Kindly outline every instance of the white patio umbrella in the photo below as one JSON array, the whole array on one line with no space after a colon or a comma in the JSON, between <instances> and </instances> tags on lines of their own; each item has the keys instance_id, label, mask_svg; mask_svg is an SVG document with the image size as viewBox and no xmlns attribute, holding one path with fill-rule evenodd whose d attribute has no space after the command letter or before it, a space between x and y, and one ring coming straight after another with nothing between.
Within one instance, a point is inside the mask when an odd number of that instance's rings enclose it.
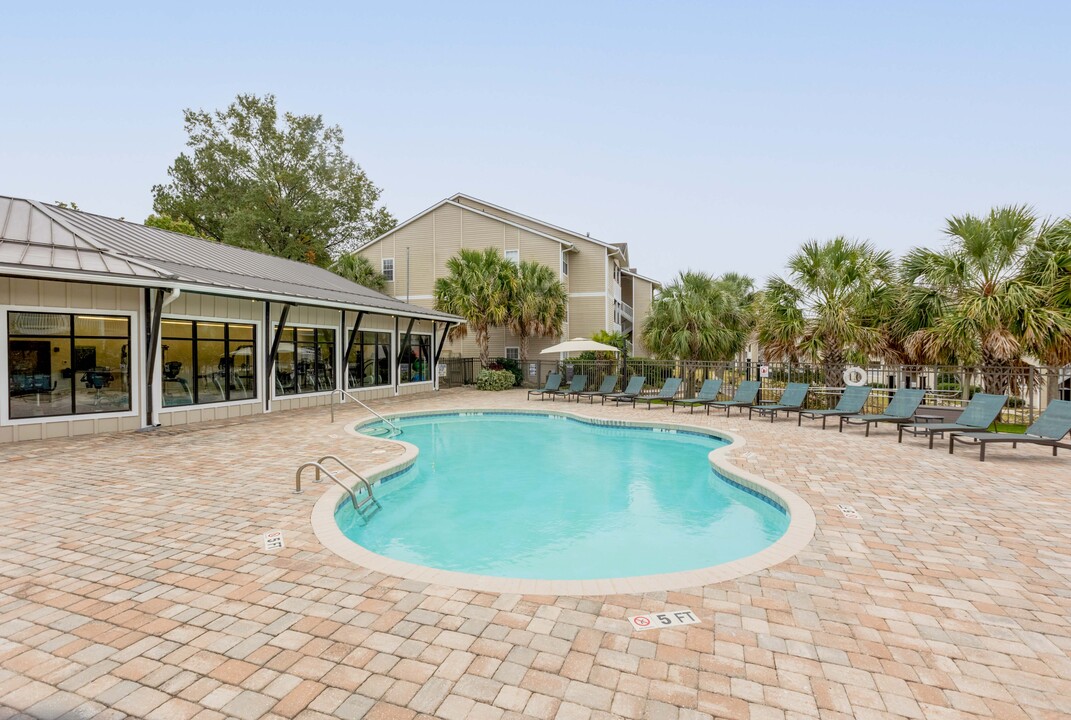
<instances>
[{"instance_id":1,"label":"white patio umbrella","mask_svg":"<svg viewBox=\"0 0 1071 720\"><path fill-rule=\"evenodd\" d=\"M542 350L540 354L547 354L577 352L592 351L597 351L619 353L619 349L616 347L585 338L575 338Z\"/></svg>"}]
</instances>

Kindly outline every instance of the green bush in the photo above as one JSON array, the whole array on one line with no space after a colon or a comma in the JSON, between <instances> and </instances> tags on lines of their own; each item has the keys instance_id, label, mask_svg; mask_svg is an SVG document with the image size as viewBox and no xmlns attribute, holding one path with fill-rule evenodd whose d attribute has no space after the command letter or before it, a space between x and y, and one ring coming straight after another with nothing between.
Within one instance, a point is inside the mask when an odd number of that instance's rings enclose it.
<instances>
[{"instance_id":1,"label":"green bush","mask_svg":"<svg viewBox=\"0 0 1071 720\"><path fill-rule=\"evenodd\" d=\"M1023 398L1016 396L1009 396L1007 404L1007 407L1012 408L1020 408L1025 406L1027 404Z\"/></svg>"},{"instance_id":2,"label":"green bush","mask_svg":"<svg viewBox=\"0 0 1071 720\"><path fill-rule=\"evenodd\" d=\"M491 369L496 370L505 370L511 372L515 378L514 385L519 387L524 380L524 376L517 360L508 358L500 357L495 360Z\"/></svg>"},{"instance_id":3,"label":"green bush","mask_svg":"<svg viewBox=\"0 0 1071 720\"><path fill-rule=\"evenodd\" d=\"M476 379L476 386L478 390L496 391L507 390L514 386L515 378L514 374L508 370L485 370L480 371Z\"/></svg>"}]
</instances>

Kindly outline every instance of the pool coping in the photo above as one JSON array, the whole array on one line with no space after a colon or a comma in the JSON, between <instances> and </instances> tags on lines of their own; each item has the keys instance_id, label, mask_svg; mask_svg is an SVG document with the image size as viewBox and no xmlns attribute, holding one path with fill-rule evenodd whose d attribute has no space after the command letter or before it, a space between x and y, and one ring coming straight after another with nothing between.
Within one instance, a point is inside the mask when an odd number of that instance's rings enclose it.
<instances>
[{"instance_id":1,"label":"pool coping","mask_svg":"<svg viewBox=\"0 0 1071 720\"><path fill-rule=\"evenodd\" d=\"M779 539L763 550L739 559L700 569L630 577L583 580L548 580L505 578L438 569L389 558L373 552L346 537L334 520L335 510L347 497L343 489L333 485L324 492L313 507L311 519L315 535L324 547L339 556L360 566L391 575L433 584L485 592L545 595L606 595L646 593L704 586L733 579L775 566L799 553L811 542L816 530L816 516L809 504L793 491L739 468L728 459L728 453L741 451L748 444L743 437L727 430L717 430L687 424L608 419L565 410L496 408L461 408L450 410L432 410L389 413L388 418L470 413L558 415L601 426L681 430L731 441L728 445L711 451L707 456L712 468L730 480L781 505L789 517L789 526ZM363 474L372 485L403 471L414 463L419 453L417 446L395 438L379 438L402 446L405 452ZM345 426L346 433L367 439L371 436L360 434L358 428L378 421L372 418Z\"/></svg>"}]
</instances>

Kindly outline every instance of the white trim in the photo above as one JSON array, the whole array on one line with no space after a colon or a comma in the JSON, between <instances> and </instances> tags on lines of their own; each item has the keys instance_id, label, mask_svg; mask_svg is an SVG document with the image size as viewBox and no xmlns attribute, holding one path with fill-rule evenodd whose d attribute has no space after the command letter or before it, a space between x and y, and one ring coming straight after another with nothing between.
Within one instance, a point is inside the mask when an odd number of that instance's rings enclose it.
<instances>
[{"instance_id":1,"label":"white trim","mask_svg":"<svg viewBox=\"0 0 1071 720\"><path fill-rule=\"evenodd\" d=\"M386 280L391 283L395 282L396 270L395 257L383 257L381 259L381 263L380 273L386 277L386 269L385 264L389 261L391 266L390 269L390 277Z\"/></svg>"},{"instance_id":2,"label":"white trim","mask_svg":"<svg viewBox=\"0 0 1071 720\"><path fill-rule=\"evenodd\" d=\"M351 387L349 384L348 372L343 372L343 386L347 392L357 392L388 388L393 385L389 382L384 384L372 386L359 386ZM363 329L357 328L358 333L382 333L391 336L393 331L375 328L369 328ZM389 355L388 360L388 371L394 359L393 348L388 351ZM348 364L348 357L343 354L340 369ZM346 339L348 343L348 332L353 329L348 327ZM340 352L345 352L346 348L340 347ZM293 396L282 396L285 397L295 397Z\"/></svg>"},{"instance_id":3,"label":"white trim","mask_svg":"<svg viewBox=\"0 0 1071 720\"><path fill-rule=\"evenodd\" d=\"M455 198L463 198L516 216L524 219L568 234L573 236L608 248L612 250L617 254L621 254L621 249L614 245L597 239L585 234L582 234L524 214L504 207L499 206L464 193L456 193L449 199L456 202ZM565 242L559 238L559 242Z\"/></svg>"},{"instance_id":4,"label":"white trim","mask_svg":"<svg viewBox=\"0 0 1071 720\"><path fill-rule=\"evenodd\" d=\"M462 317L445 314L429 315L361 304L349 304L310 297L244 290L225 286L203 285L188 282L106 274L69 271L56 271L50 268L35 266L16 266L0 264L0 276L23 277L35 280L48 280L81 282L102 285L129 286L145 289L178 289L184 292L231 298L242 298L260 301L338 310L362 311L371 314L444 322L465 322Z\"/></svg>"},{"instance_id":5,"label":"white trim","mask_svg":"<svg viewBox=\"0 0 1071 720\"><path fill-rule=\"evenodd\" d=\"M580 292L578 293L569 293L568 297L609 297L607 292Z\"/></svg>"},{"instance_id":6,"label":"white trim","mask_svg":"<svg viewBox=\"0 0 1071 720\"><path fill-rule=\"evenodd\" d=\"M435 299L435 295L411 295L409 300L431 300ZM441 320L437 320L433 322L445 322Z\"/></svg>"},{"instance_id":7,"label":"white trim","mask_svg":"<svg viewBox=\"0 0 1071 720\"><path fill-rule=\"evenodd\" d=\"M447 198L403 222L376 238L360 246L356 251L358 253L398 231L428 214L446 205L456 207L480 216L491 219L553 241L574 250L573 243L535 229L457 202L451 199ZM463 238L464 234L463 221L462 222L461 233Z\"/></svg>"},{"instance_id":8,"label":"white trim","mask_svg":"<svg viewBox=\"0 0 1071 720\"><path fill-rule=\"evenodd\" d=\"M520 346L504 346L504 353L503 357L506 359L511 359L515 360L520 361ZM513 358L510 358L509 353L510 350L517 350L517 357Z\"/></svg>"},{"instance_id":9,"label":"white trim","mask_svg":"<svg viewBox=\"0 0 1071 720\"><path fill-rule=\"evenodd\" d=\"M521 261L520 252L520 248L514 249L506 249L502 252L505 259L515 263L517 265L519 265ZM515 255L515 260L511 259L511 254Z\"/></svg>"},{"instance_id":10,"label":"white trim","mask_svg":"<svg viewBox=\"0 0 1071 720\"><path fill-rule=\"evenodd\" d=\"M340 339L338 335L340 326L315 323L296 322L290 323L289 318L284 330L296 328L309 329L329 329L335 331L334 365L333 370L335 374L335 388L330 390L277 395L274 375L265 378L269 389L271 401L280 400L287 400L295 398L324 396L336 392L339 387L340 355L342 351ZM277 319L273 318L271 324L271 335L273 339L279 324ZM277 369L278 365L277 357L273 369ZM266 349L270 348L266 345Z\"/></svg>"},{"instance_id":11,"label":"white trim","mask_svg":"<svg viewBox=\"0 0 1071 720\"><path fill-rule=\"evenodd\" d=\"M631 271L622 267L621 273L627 275L643 280L655 286L660 288L662 287L662 283L658 281Z\"/></svg>"},{"instance_id":12,"label":"white trim","mask_svg":"<svg viewBox=\"0 0 1071 720\"><path fill-rule=\"evenodd\" d=\"M262 329L263 321L225 316L210 316L183 314L164 314L161 318L161 326L156 356L159 363L158 372L154 372L153 394L154 400L158 405L154 410L154 418L161 413L170 413L208 408L227 407L256 404L263 404L263 399L259 394L264 381L265 348L270 342L266 344ZM163 349L164 339L163 322L167 320L175 320L199 322L224 322L230 324L242 324L254 326L254 347L257 387L257 394L253 399L233 400L210 403L195 403L167 406L163 406Z\"/></svg>"},{"instance_id":13,"label":"white trim","mask_svg":"<svg viewBox=\"0 0 1071 720\"><path fill-rule=\"evenodd\" d=\"M141 314L138 310L131 310L33 305L0 305L0 356L0 387L9 388L9 312L30 312L47 314L116 316L127 317L129 322L128 361L130 385L129 391L130 409L104 413L83 413L20 418L10 418L10 388L0 394L0 425L15 426L72 422L96 419L139 418L139 425L143 423L143 414L141 389L144 378L143 373L145 362L139 330L140 324L138 320ZM72 372L72 394L74 391L75 379Z\"/></svg>"},{"instance_id":14,"label":"white trim","mask_svg":"<svg viewBox=\"0 0 1071 720\"><path fill-rule=\"evenodd\" d=\"M402 347L401 343L405 336L405 332L399 327L398 338L398 349L395 354L397 371L399 375L398 381L399 393L402 386L418 385L424 383L434 383L434 374L432 380L410 381L401 381L400 377L401 367L400 357L402 352ZM425 336L430 338L430 357L426 358L427 365L431 373L438 372L434 366L435 340L435 335L433 331L420 331L414 330L408 335L411 337L420 335Z\"/></svg>"}]
</instances>

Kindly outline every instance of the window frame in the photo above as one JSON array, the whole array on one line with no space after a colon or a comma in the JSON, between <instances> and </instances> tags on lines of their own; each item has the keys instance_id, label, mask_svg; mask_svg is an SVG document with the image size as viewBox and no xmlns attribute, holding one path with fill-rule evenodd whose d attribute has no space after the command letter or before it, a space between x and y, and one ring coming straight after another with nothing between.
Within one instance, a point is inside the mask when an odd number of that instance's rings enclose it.
<instances>
[{"instance_id":1,"label":"window frame","mask_svg":"<svg viewBox=\"0 0 1071 720\"><path fill-rule=\"evenodd\" d=\"M296 329L328 330L335 334L334 348L332 360L336 383L334 388L327 390L316 390L304 392L282 394L278 393L275 378L279 368L278 355L271 367L271 376L265 379L270 383L270 397L271 401L306 397L325 396L338 391L339 386L338 381L338 375L340 368L340 339L338 326L319 323L296 323L292 324L288 322L283 331L295 330L295 344L297 343L296 334ZM271 324L273 340L279 325L278 321L273 320ZM316 345L322 344L317 335ZM281 342L286 340L281 338Z\"/></svg>"},{"instance_id":2,"label":"window frame","mask_svg":"<svg viewBox=\"0 0 1071 720\"><path fill-rule=\"evenodd\" d=\"M504 346L504 355L505 359L509 359L513 360L520 361L520 346ZM516 351L516 357L510 357L510 350Z\"/></svg>"},{"instance_id":3,"label":"window frame","mask_svg":"<svg viewBox=\"0 0 1071 720\"><path fill-rule=\"evenodd\" d=\"M504 258L508 261L513 262L518 267L521 261L520 256L520 248L515 249L505 249L503 252Z\"/></svg>"},{"instance_id":4,"label":"window frame","mask_svg":"<svg viewBox=\"0 0 1071 720\"><path fill-rule=\"evenodd\" d=\"M157 366L154 379L154 400L159 406L153 412L165 413L187 411L203 407L218 408L263 403L260 391L264 376L264 366L265 344L261 321L248 319L187 315L164 315L162 319L160 337L157 349ZM163 405L163 345L165 341L163 323L168 320L191 322L209 322L239 325L249 325L253 327L254 341L253 339L256 379L254 388L255 394L253 398L167 406ZM192 336L190 339L196 347L196 340Z\"/></svg>"},{"instance_id":5,"label":"window frame","mask_svg":"<svg viewBox=\"0 0 1071 720\"><path fill-rule=\"evenodd\" d=\"M363 391L393 387L392 373L395 372L394 365L394 343L393 332L388 329L365 328L358 331L359 338L354 347L362 346L366 345L360 340L364 333L378 334L382 334L387 336L389 340L387 344L388 352L388 377L385 383L377 385L361 385L351 386L349 383L349 373L345 372L344 382L346 391ZM348 365L348 355L343 357L340 366L344 365Z\"/></svg>"},{"instance_id":6,"label":"window frame","mask_svg":"<svg viewBox=\"0 0 1071 720\"><path fill-rule=\"evenodd\" d=\"M0 305L0 343L4 350L0 355L0 387L4 388L0 403L0 423L10 426L31 425L99 419L110 419L140 417L144 359L138 328L139 310L129 310L31 305ZM10 347L9 316L10 312L74 316L86 315L124 317L128 319L128 358L130 385L129 399L130 409L110 412L70 414L12 418L10 414ZM74 349L72 344L72 363ZM20 340L25 336L17 336Z\"/></svg>"},{"instance_id":7,"label":"window frame","mask_svg":"<svg viewBox=\"0 0 1071 720\"><path fill-rule=\"evenodd\" d=\"M434 383L436 371L434 365L434 333L426 331L414 331L410 333L411 337L423 336L429 339L428 345L429 351L427 362L429 370L430 378L426 380L414 381L405 381L401 379L401 364L400 359L405 349L403 345L405 337L405 333L400 333L397 340L398 344L398 359L395 363L395 370L397 377L399 387Z\"/></svg>"},{"instance_id":8,"label":"window frame","mask_svg":"<svg viewBox=\"0 0 1071 720\"><path fill-rule=\"evenodd\" d=\"M381 274L386 278L387 282L395 282L395 259L392 257L385 257L381 259ZM386 264L390 262L390 270L388 275Z\"/></svg>"}]
</instances>

